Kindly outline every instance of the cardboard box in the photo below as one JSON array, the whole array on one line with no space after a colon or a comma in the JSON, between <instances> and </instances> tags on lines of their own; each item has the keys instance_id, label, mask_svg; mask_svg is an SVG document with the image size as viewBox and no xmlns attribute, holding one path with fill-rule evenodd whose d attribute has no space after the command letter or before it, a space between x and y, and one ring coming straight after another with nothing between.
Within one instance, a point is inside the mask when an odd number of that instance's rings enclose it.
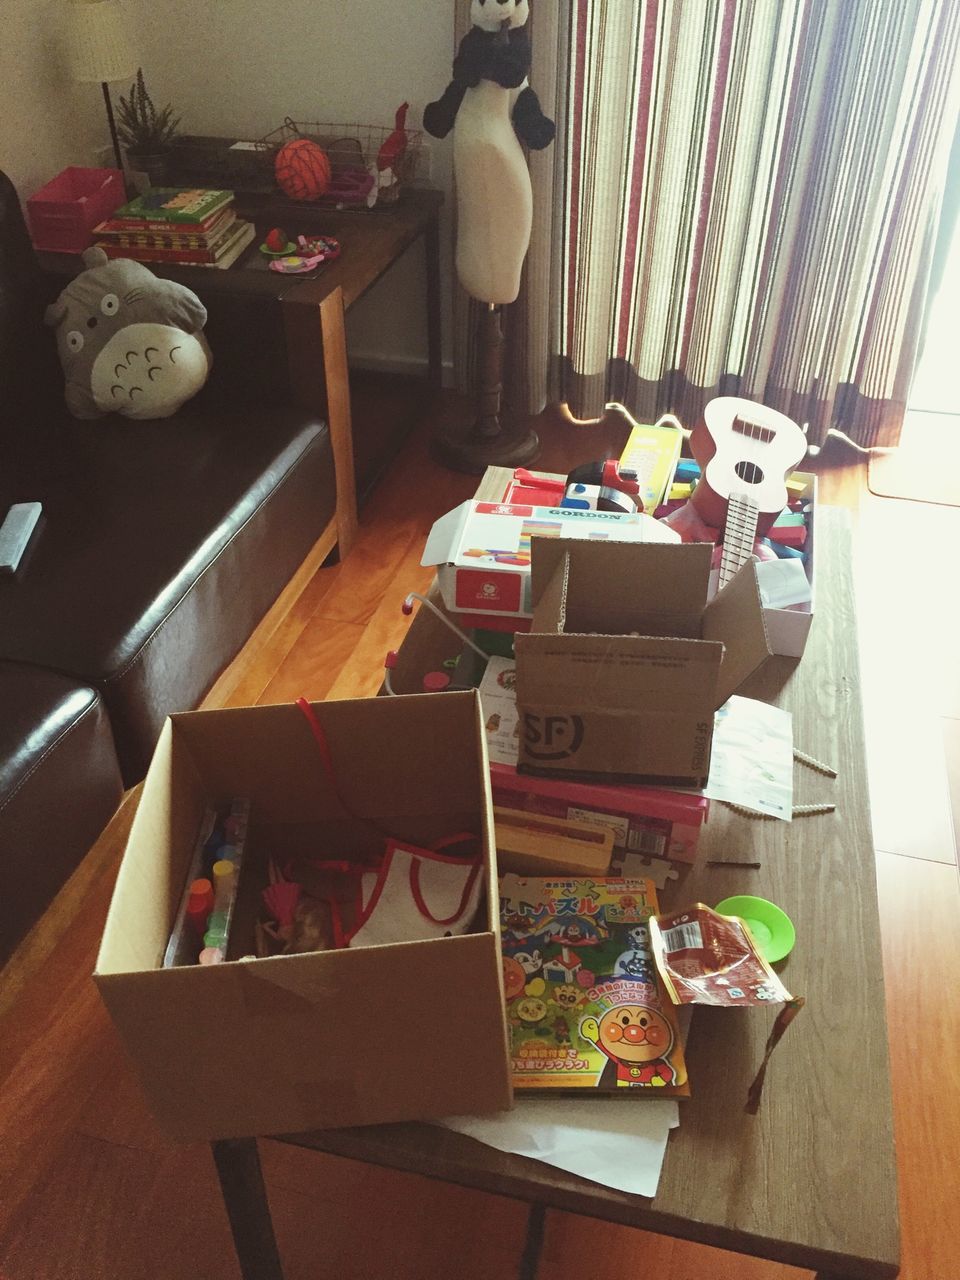
<instances>
[{"instance_id":1,"label":"cardboard box","mask_svg":"<svg viewBox=\"0 0 960 1280\"><path fill-rule=\"evenodd\" d=\"M675 861L693 862L701 828L709 809L709 800L698 792L631 785L599 785L582 782L568 776L534 777L517 773L519 746L519 716L516 705L516 660L496 656L490 658L479 687L482 703L495 806L572 821L591 822L611 829L614 836L614 870L622 870L627 858L668 858Z\"/></svg>"},{"instance_id":2,"label":"cardboard box","mask_svg":"<svg viewBox=\"0 0 960 1280\"><path fill-rule=\"evenodd\" d=\"M532 611L530 592L531 547L534 539L616 539L623 542L679 543L679 536L666 526L641 513L626 514L472 501L465 502L436 521L428 538L421 562L422 566L436 566L439 587L446 609L461 614L530 618Z\"/></svg>"},{"instance_id":3,"label":"cardboard box","mask_svg":"<svg viewBox=\"0 0 960 1280\"><path fill-rule=\"evenodd\" d=\"M316 742L303 715L293 704L174 715L164 727L144 787L114 892L94 977L102 997L136 1065L151 1108L165 1132L180 1140L225 1138L495 1111L512 1105L500 955L496 866L485 746L476 692L322 703L315 706L336 765L340 800L321 766ZM428 941L165 969L160 966L206 802L242 794L251 800L251 822L239 893L250 892L246 878L272 849L342 856L382 850L385 831L423 845L463 828L482 832L486 875L483 909L474 933Z\"/></svg>"},{"instance_id":4,"label":"cardboard box","mask_svg":"<svg viewBox=\"0 0 960 1280\"><path fill-rule=\"evenodd\" d=\"M706 604L713 547L708 544L654 545L548 540L535 540L531 582L535 609L532 630L516 636L517 706L521 720L519 772L570 774L589 780L658 781L672 785L703 787L709 771L714 712L771 654L752 560L710 603Z\"/></svg>"}]
</instances>

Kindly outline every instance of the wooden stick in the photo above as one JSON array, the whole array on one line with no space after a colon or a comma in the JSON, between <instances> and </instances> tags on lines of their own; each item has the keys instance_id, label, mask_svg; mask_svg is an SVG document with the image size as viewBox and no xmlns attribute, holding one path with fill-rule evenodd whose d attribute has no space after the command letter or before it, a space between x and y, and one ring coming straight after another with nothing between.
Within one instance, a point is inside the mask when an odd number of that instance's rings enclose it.
<instances>
[{"instance_id":1,"label":"wooden stick","mask_svg":"<svg viewBox=\"0 0 960 1280\"><path fill-rule=\"evenodd\" d=\"M759 869L762 864L756 861L740 861L718 859L708 860L706 866L726 866L738 868L746 868Z\"/></svg>"}]
</instances>

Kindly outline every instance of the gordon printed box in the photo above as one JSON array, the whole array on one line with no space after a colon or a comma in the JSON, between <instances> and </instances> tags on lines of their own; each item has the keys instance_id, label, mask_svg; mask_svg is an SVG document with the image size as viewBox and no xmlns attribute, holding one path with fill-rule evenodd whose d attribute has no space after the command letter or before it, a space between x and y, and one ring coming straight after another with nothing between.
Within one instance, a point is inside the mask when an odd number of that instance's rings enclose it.
<instances>
[{"instance_id":1,"label":"gordon printed box","mask_svg":"<svg viewBox=\"0 0 960 1280\"><path fill-rule=\"evenodd\" d=\"M531 547L533 539L597 540L630 543L678 543L680 538L673 530L641 513L631 514L517 505L472 500L465 502L436 521L427 540L421 565L437 567L437 579L444 604L450 612L524 618L532 615L530 588Z\"/></svg>"}]
</instances>

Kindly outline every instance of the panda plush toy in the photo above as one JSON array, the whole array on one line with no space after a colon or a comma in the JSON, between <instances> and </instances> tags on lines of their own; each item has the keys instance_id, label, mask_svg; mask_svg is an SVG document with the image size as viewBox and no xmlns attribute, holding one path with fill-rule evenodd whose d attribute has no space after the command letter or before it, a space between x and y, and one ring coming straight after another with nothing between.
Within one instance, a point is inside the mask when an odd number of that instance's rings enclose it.
<instances>
[{"instance_id":1,"label":"panda plush toy","mask_svg":"<svg viewBox=\"0 0 960 1280\"><path fill-rule=\"evenodd\" d=\"M547 147L554 138L555 126L542 112L538 98L527 82L532 55L526 27L529 16L529 0L471 0L472 27L461 42L454 64L454 78L439 100L428 105L423 114L424 128L436 137L445 137L452 129L457 206L456 270L467 294L490 307L508 305L518 297L522 266L531 237L533 194L524 145L537 151Z\"/></svg>"},{"instance_id":2,"label":"panda plush toy","mask_svg":"<svg viewBox=\"0 0 960 1280\"><path fill-rule=\"evenodd\" d=\"M508 90L520 90L512 106L513 126L520 141L533 150L545 149L554 140L555 124L544 115L536 94L527 82L531 64L531 48L526 26L529 16L529 0L472 0L471 11L472 28L461 41L453 66L453 79L439 100L428 104L423 113L424 128L433 136L444 139L453 128L467 89L476 88L484 79Z\"/></svg>"}]
</instances>

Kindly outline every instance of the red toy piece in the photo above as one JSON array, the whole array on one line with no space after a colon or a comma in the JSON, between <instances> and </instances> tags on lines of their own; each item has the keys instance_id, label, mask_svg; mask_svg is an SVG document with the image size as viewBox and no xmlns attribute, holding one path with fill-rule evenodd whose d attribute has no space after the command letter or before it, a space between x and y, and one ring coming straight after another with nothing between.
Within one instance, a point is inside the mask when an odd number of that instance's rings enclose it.
<instances>
[{"instance_id":1,"label":"red toy piece","mask_svg":"<svg viewBox=\"0 0 960 1280\"><path fill-rule=\"evenodd\" d=\"M402 157L407 148L407 134L404 126L409 104L405 102L397 110L395 116L395 127L382 144L377 157L377 167L379 171L394 168L396 161Z\"/></svg>"}]
</instances>

